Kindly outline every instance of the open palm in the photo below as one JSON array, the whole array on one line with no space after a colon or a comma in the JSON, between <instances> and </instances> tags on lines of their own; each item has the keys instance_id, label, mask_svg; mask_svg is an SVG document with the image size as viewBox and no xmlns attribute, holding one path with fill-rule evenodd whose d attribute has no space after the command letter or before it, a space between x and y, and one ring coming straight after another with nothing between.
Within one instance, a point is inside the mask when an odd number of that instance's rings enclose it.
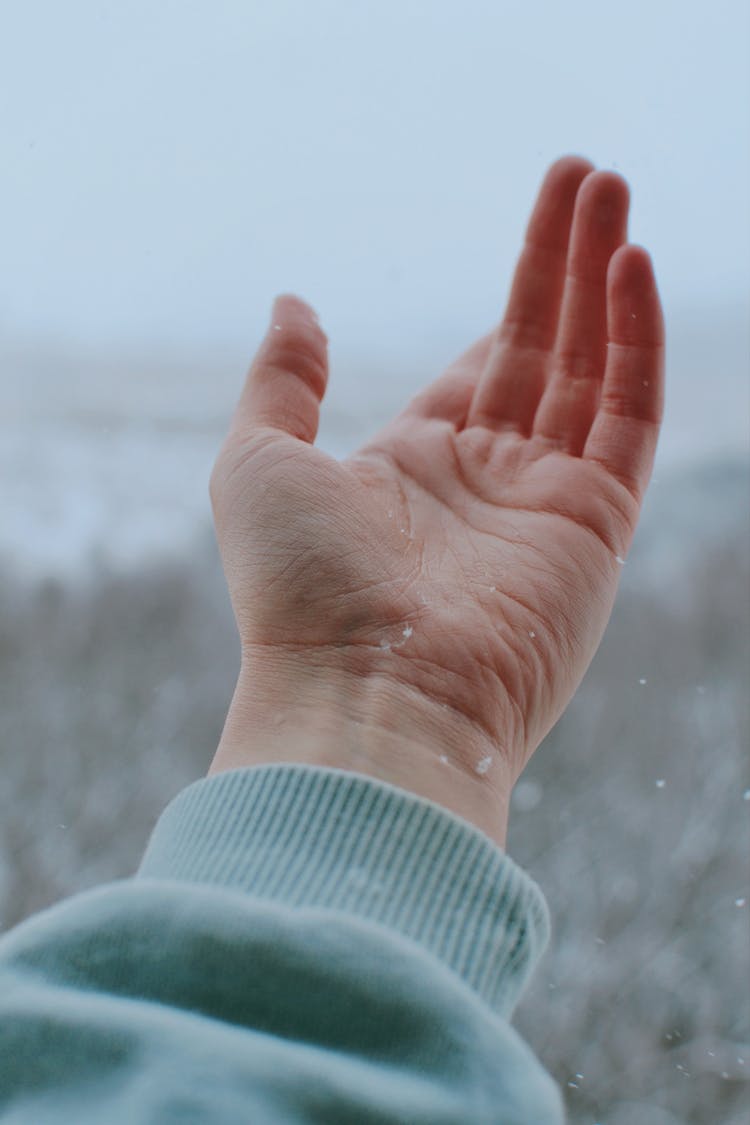
<instances>
[{"instance_id":1,"label":"open palm","mask_svg":"<svg viewBox=\"0 0 750 1125\"><path fill-rule=\"evenodd\" d=\"M326 340L307 304L294 297L279 298L267 337L259 350L210 483L217 535L246 661L272 650L315 655L322 668L346 667L356 675L389 677L450 709L486 735L514 781L532 752L562 712L584 674L606 627L651 470L662 412L664 352L663 318L648 253L626 242L629 197L626 181L577 157L565 157L550 167L534 207L503 322L471 348L357 453L341 463L313 447L328 374Z\"/></svg>"}]
</instances>

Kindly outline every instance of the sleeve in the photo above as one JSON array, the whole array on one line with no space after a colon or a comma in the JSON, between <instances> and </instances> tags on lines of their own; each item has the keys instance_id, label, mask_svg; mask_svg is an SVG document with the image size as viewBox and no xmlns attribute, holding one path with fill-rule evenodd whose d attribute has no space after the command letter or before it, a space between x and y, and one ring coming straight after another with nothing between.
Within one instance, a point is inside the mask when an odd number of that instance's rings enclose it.
<instances>
[{"instance_id":1,"label":"sleeve","mask_svg":"<svg viewBox=\"0 0 750 1125\"><path fill-rule=\"evenodd\" d=\"M0 937L0 1125L188 1123L282 1125L386 1125L560 1125L564 1115L558 1089L508 1021L549 936L548 913L540 889L486 835L441 806L371 777L343 770L289 763L229 771L191 784L165 807L135 876L79 894L31 917Z\"/></svg>"}]
</instances>

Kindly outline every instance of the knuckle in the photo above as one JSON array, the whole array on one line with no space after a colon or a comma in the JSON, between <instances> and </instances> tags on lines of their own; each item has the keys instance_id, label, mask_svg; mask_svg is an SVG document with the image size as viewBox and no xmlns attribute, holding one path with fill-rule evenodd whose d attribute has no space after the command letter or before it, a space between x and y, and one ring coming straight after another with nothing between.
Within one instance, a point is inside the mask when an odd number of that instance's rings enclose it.
<instances>
[{"instance_id":1,"label":"knuckle","mask_svg":"<svg viewBox=\"0 0 750 1125\"><path fill-rule=\"evenodd\" d=\"M548 353L553 342L548 326L540 322L529 319L514 319L506 318L502 324L499 337L500 343L515 349L520 349Z\"/></svg>"},{"instance_id":2,"label":"knuckle","mask_svg":"<svg viewBox=\"0 0 750 1125\"><path fill-rule=\"evenodd\" d=\"M557 367L565 378L576 380L600 379L603 368L603 361L591 353L572 349L567 349L559 352L557 358Z\"/></svg>"},{"instance_id":3,"label":"knuckle","mask_svg":"<svg viewBox=\"0 0 750 1125\"><path fill-rule=\"evenodd\" d=\"M292 373L309 385L316 394L321 395L325 389L327 378L327 367L324 355L305 340L295 336L277 341L272 353L266 358L269 366Z\"/></svg>"}]
</instances>

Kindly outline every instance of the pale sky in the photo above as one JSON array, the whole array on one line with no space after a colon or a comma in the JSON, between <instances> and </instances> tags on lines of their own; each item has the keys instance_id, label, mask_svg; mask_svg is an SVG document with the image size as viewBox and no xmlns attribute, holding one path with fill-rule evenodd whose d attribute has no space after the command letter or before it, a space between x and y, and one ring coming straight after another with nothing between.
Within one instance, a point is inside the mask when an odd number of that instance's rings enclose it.
<instances>
[{"instance_id":1,"label":"pale sky","mask_svg":"<svg viewBox=\"0 0 750 1125\"><path fill-rule=\"evenodd\" d=\"M334 346L386 357L398 348L417 355L429 343L467 344L501 313L533 199L547 165L563 153L578 153L626 175L632 190L630 239L649 248L666 311L745 304L750 294L750 6L740 0L632 0L626 5L590 0L536 3L531 0L132 0L0 0L0 135L3 139L0 334L7 339L52 339L93 346L134 343L202 353L212 347L247 350L264 326L274 293L295 290L316 306Z\"/></svg>"}]
</instances>

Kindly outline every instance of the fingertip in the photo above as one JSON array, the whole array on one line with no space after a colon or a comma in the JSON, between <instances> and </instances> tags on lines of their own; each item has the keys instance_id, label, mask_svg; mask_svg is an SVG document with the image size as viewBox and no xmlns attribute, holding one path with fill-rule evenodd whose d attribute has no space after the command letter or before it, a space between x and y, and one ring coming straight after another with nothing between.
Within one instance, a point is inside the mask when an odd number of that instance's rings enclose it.
<instances>
[{"instance_id":1,"label":"fingertip","mask_svg":"<svg viewBox=\"0 0 750 1125\"><path fill-rule=\"evenodd\" d=\"M545 175L527 225L526 240L529 245L547 250L567 252L570 231L577 195L582 184L595 168L591 162L582 157L571 155L561 157L549 166Z\"/></svg>"},{"instance_id":2,"label":"fingertip","mask_svg":"<svg viewBox=\"0 0 750 1125\"><path fill-rule=\"evenodd\" d=\"M648 250L640 244L627 243L618 248L609 267L614 263L614 268L626 271L628 275L634 279L638 277L643 278L653 275L653 266L651 256Z\"/></svg>"},{"instance_id":3,"label":"fingertip","mask_svg":"<svg viewBox=\"0 0 750 1125\"><path fill-rule=\"evenodd\" d=\"M573 155L568 155L560 158L550 165L544 178L544 184L541 190L543 194L552 193L558 200L565 200L565 204L572 207L583 183L596 171L595 166L584 157Z\"/></svg>"},{"instance_id":4,"label":"fingertip","mask_svg":"<svg viewBox=\"0 0 750 1125\"><path fill-rule=\"evenodd\" d=\"M608 314L610 325L610 340L620 343L641 343L648 346L663 345L665 336L664 316L658 291L651 255L645 247L637 244L624 244L613 254L609 264L607 281L608 297Z\"/></svg>"},{"instance_id":5,"label":"fingertip","mask_svg":"<svg viewBox=\"0 0 750 1125\"><path fill-rule=\"evenodd\" d=\"M655 273L650 253L643 246L627 243L617 249L610 260L608 268L608 287L612 298L634 301L640 304L651 302L657 297Z\"/></svg>"},{"instance_id":6,"label":"fingertip","mask_svg":"<svg viewBox=\"0 0 750 1125\"><path fill-rule=\"evenodd\" d=\"M593 209L592 213L595 218L606 224L619 220L622 215L626 216L630 205L630 188L628 182L620 173L606 170L597 170L587 175L581 185L577 200L577 207L585 206Z\"/></svg>"},{"instance_id":7,"label":"fingertip","mask_svg":"<svg viewBox=\"0 0 750 1125\"><path fill-rule=\"evenodd\" d=\"M566 178L570 176L576 176L582 178L596 170L594 164L585 156L578 154L565 154L556 160L550 167L550 172L558 176Z\"/></svg>"},{"instance_id":8,"label":"fingertip","mask_svg":"<svg viewBox=\"0 0 750 1125\"><path fill-rule=\"evenodd\" d=\"M286 322L315 327L327 344L328 338L321 325L319 317L315 309L306 301L295 293L285 292L276 296L273 302L271 316L271 329L279 330Z\"/></svg>"}]
</instances>

